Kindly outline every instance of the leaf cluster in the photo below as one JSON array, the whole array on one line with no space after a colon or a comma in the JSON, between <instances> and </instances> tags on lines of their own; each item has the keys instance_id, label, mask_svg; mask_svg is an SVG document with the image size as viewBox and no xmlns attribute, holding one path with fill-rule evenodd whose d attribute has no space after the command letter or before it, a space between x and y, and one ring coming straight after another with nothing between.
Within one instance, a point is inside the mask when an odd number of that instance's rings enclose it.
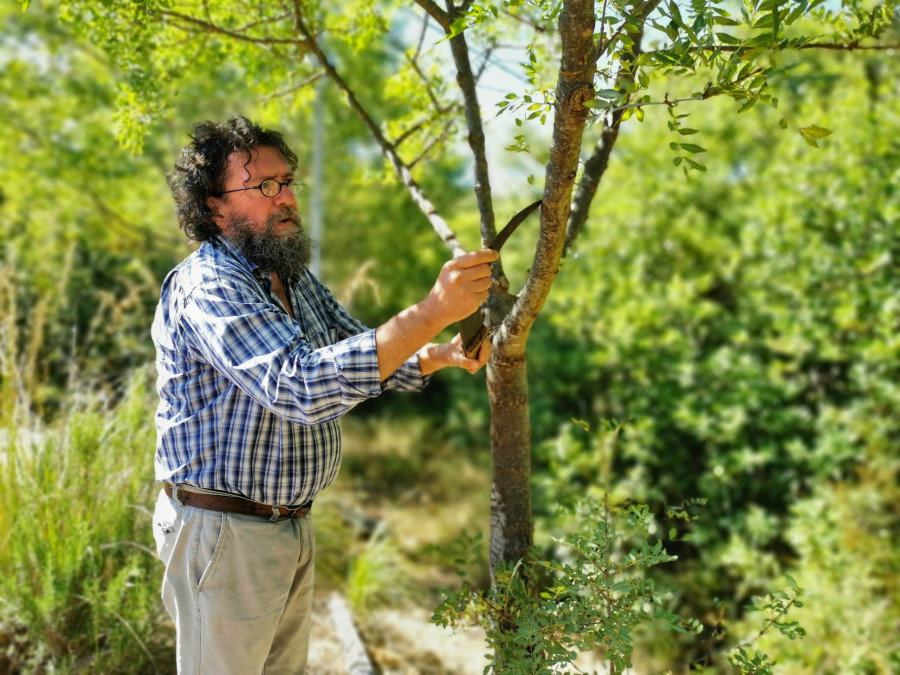
<instances>
[{"instance_id":1,"label":"leaf cluster","mask_svg":"<svg viewBox=\"0 0 900 675\"><path fill-rule=\"evenodd\" d=\"M460 590L448 593L431 620L444 627L476 622L485 627L493 668L504 673L549 673L554 668L571 666L579 653L599 650L618 673L631 666L632 634L638 624L651 622L673 632L699 632L703 627L697 620L684 620L666 608L665 600L645 573L649 568L674 561L676 557L667 553L662 541L650 535L652 516L645 505L611 506L607 503L583 503L577 514L581 527L559 540L555 558L546 558L533 551L526 560L496 568L494 585L489 591L479 591L464 582Z\"/></svg>"}]
</instances>

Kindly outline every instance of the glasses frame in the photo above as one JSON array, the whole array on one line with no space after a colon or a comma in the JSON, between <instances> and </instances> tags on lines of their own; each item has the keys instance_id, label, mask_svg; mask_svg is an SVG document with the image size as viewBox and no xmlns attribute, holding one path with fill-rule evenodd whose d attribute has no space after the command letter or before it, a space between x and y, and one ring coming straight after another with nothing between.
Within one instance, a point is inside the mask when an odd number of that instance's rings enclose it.
<instances>
[{"instance_id":1,"label":"glasses frame","mask_svg":"<svg viewBox=\"0 0 900 675\"><path fill-rule=\"evenodd\" d=\"M226 194L240 191L259 190L262 195L268 198L275 198L281 193L282 189L286 187L293 192L294 189L302 187L303 183L296 183L294 178L291 178L284 182L279 181L275 179L267 179L262 181L259 185L240 188L231 190L223 191L213 196L220 196ZM264 192L263 187L266 183L274 183L278 185L278 190L275 194L269 195Z\"/></svg>"}]
</instances>

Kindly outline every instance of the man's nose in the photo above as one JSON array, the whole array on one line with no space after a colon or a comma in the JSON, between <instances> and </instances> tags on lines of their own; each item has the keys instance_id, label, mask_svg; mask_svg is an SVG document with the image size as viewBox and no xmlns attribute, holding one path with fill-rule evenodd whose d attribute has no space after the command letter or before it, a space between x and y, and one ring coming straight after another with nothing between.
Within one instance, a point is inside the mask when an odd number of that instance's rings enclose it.
<instances>
[{"instance_id":1,"label":"man's nose","mask_svg":"<svg viewBox=\"0 0 900 675\"><path fill-rule=\"evenodd\" d=\"M282 186L281 190L274 198L275 205L279 207L286 205L291 206L295 209L297 209L297 201L292 189L293 185L291 186Z\"/></svg>"}]
</instances>

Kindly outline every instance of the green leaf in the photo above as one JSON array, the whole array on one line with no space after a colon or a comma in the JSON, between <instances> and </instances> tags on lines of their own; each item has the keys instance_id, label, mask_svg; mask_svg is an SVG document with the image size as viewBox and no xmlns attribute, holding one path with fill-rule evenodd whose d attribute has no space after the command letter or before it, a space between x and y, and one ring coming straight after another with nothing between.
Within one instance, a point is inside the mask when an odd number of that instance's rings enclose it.
<instances>
[{"instance_id":1,"label":"green leaf","mask_svg":"<svg viewBox=\"0 0 900 675\"><path fill-rule=\"evenodd\" d=\"M730 45L741 45L743 41L727 33L721 32L717 32L716 36L723 44Z\"/></svg>"},{"instance_id":2,"label":"green leaf","mask_svg":"<svg viewBox=\"0 0 900 675\"><path fill-rule=\"evenodd\" d=\"M689 128L686 128L682 129L678 129L678 133L682 135L692 135L698 133L698 130Z\"/></svg>"},{"instance_id":3,"label":"green leaf","mask_svg":"<svg viewBox=\"0 0 900 675\"><path fill-rule=\"evenodd\" d=\"M688 152L693 153L699 153L706 152L706 149L698 145L692 144L680 144L680 147Z\"/></svg>"},{"instance_id":4,"label":"green leaf","mask_svg":"<svg viewBox=\"0 0 900 675\"><path fill-rule=\"evenodd\" d=\"M685 159L688 164L693 168L697 170L705 172L707 170L706 166L699 163L691 159L686 157Z\"/></svg>"},{"instance_id":5,"label":"green leaf","mask_svg":"<svg viewBox=\"0 0 900 675\"><path fill-rule=\"evenodd\" d=\"M741 113L745 111L754 106L757 101L757 98L748 98L744 103L736 112Z\"/></svg>"},{"instance_id":6,"label":"green leaf","mask_svg":"<svg viewBox=\"0 0 900 675\"><path fill-rule=\"evenodd\" d=\"M774 23L774 18L773 14L766 14L753 24L752 28L755 29L769 28L773 27Z\"/></svg>"},{"instance_id":7,"label":"green leaf","mask_svg":"<svg viewBox=\"0 0 900 675\"><path fill-rule=\"evenodd\" d=\"M783 118L782 117L779 121L779 125L781 129L787 129L788 125L787 119Z\"/></svg>"},{"instance_id":8,"label":"green leaf","mask_svg":"<svg viewBox=\"0 0 900 675\"><path fill-rule=\"evenodd\" d=\"M817 140L826 137L832 133L830 130L815 125L811 125L808 127L799 128L799 132L806 142L813 147L819 147Z\"/></svg>"},{"instance_id":9,"label":"green leaf","mask_svg":"<svg viewBox=\"0 0 900 675\"><path fill-rule=\"evenodd\" d=\"M677 3L672 0L669 4L669 8L670 14L673 20L678 26L682 27L686 27L683 20L678 7Z\"/></svg>"},{"instance_id":10,"label":"green leaf","mask_svg":"<svg viewBox=\"0 0 900 675\"><path fill-rule=\"evenodd\" d=\"M814 124L807 127L801 128L801 132L806 134L814 138L824 138L832 134L832 131L818 126Z\"/></svg>"}]
</instances>

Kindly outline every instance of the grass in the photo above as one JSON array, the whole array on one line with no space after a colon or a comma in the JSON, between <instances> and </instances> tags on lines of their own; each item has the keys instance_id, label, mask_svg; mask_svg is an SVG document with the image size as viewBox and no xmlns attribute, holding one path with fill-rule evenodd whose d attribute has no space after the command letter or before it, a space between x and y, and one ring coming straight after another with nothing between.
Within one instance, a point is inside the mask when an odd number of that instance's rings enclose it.
<instances>
[{"instance_id":1,"label":"grass","mask_svg":"<svg viewBox=\"0 0 900 675\"><path fill-rule=\"evenodd\" d=\"M152 369L138 371L118 400L75 387L64 396L65 404L57 418L47 425L29 412L24 399L6 408L0 440L0 655L0 672L115 672L168 673L174 670L174 630L158 596L163 569L155 553L150 516L158 489L153 478L152 460L154 448ZM448 448L425 440L427 430L421 424L393 422L374 432L370 422L349 419L345 452L350 458L336 484L320 495L314 514L317 543L317 587L341 589L361 617L378 608L411 602L416 596L430 611L437 565L427 546L448 542L487 513L489 475ZM486 495L481 511L473 501L473 492Z\"/></svg>"},{"instance_id":2,"label":"grass","mask_svg":"<svg viewBox=\"0 0 900 675\"><path fill-rule=\"evenodd\" d=\"M157 491L152 478L153 442L152 415L148 415L148 372L133 377L124 398L112 408L102 397L74 396L51 427L20 412L6 419L0 449L0 569L5 570L0 579L0 617L7 639L16 646L8 651L6 669L17 671L166 672L170 669L173 634L158 598L161 566L153 548L149 508Z\"/></svg>"}]
</instances>

